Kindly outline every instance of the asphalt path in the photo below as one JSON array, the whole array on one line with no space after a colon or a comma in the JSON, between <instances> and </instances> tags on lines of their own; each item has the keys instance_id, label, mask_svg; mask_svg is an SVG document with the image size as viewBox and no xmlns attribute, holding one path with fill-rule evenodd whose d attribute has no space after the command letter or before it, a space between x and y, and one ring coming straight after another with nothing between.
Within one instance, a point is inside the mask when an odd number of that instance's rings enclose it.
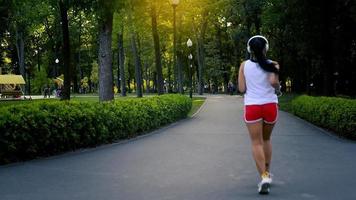
<instances>
[{"instance_id":1,"label":"asphalt path","mask_svg":"<svg viewBox=\"0 0 356 200\"><path fill-rule=\"evenodd\" d=\"M259 180L251 152L249 137L242 117L243 109L242 98L237 96L209 96L199 113L192 118L183 120L153 132L144 137L91 149L87 149L48 158L13 164L0 167L0 200L162 200L214 200L287 199L356 200L356 143L335 137L330 133L282 111L279 114L279 120L272 135L273 151L272 172L275 176L270 195L262 196L257 193L257 184Z\"/></svg>"}]
</instances>

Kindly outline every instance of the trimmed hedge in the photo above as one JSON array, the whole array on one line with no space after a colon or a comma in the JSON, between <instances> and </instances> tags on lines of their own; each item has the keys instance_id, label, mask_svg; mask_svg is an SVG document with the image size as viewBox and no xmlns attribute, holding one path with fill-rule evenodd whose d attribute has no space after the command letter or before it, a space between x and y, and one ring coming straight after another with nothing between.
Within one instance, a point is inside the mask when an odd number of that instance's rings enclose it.
<instances>
[{"instance_id":1,"label":"trimmed hedge","mask_svg":"<svg viewBox=\"0 0 356 200\"><path fill-rule=\"evenodd\" d=\"M123 139L131 138L139 135L146 131L151 130L186 117L192 106L192 102L190 98L182 95L162 95L162 96L140 99L130 99L105 103L83 102L41 102L37 103L11 106L0 108L0 164L31 159L38 157L47 156L84 147L91 147Z\"/></svg>"},{"instance_id":2,"label":"trimmed hedge","mask_svg":"<svg viewBox=\"0 0 356 200\"><path fill-rule=\"evenodd\" d=\"M296 115L319 126L332 130L341 136L346 137L352 139L356 139L356 100L340 98L332 97L314 97L303 95L293 100L291 104L291 111Z\"/></svg>"}]
</instances>

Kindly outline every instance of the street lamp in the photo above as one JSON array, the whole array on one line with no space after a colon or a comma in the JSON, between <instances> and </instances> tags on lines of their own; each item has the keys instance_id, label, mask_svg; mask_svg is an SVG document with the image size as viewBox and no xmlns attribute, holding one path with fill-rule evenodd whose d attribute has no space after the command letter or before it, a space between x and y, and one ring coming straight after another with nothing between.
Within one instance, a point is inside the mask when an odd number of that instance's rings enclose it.
<instances>
[{"instance_id":1,"label":"street lamp","mask_svg":"<svg viewBox=\"0 0 356 200\"><path fill-rule=\"evenodd\" d=\"M176 89L177 83L177 72L176 55L177 57L176 48L176 9L180 1L181 0L171 0L172 5L173 9L173 27L174 31L173 40L173 58L174 74L175 74L174 79L174 85Z\"/></svg>"},{"instance_id":2,"label":"street lamp","mask_svg":"<svg viewBox=\"0 0 356 200\"><path fill-rule=\"evenodd\" d=\"M59 66L57 66L59 62L59 60L57 57L55 60L56 65L55 66L54 75L56 78L57 74L57 67Z\"/></svg>"},{"instance_id":3,"label":"street lamp","mask_svg":"<svg viewBox=\"0 0 356 200\"><path fill-rule=\"evenodd\" d=\"M192 63L193 55L190 53L188 57L188 58L190 62L190 66L189 70L190 74L190 91L189 95L191 99L192 97L192 75L193 77L192 73L192 69L193 67ZM189 51L191 51L190 48L191 48L193 44L191 39L189 38L187 42L187 45L189 49Z\"/></svg>"},{"instance_id":4,"label":"street lamp","mask_svg":"<svg viewBox=\"0 0 356 200\"><path fill-rule=\"evenodd\" d=\"M35 50L35 54L37 55L37 59L38 71L40 71L40 51L42 50L40 46L39 48Z\"/></svg>"}]
</instances>

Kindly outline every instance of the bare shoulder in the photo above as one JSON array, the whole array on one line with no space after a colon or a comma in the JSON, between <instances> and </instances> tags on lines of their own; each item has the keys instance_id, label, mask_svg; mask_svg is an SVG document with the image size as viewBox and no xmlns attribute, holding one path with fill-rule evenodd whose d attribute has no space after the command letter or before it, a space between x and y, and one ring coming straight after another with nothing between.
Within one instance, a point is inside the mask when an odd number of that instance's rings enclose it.
<instances>
[{"instance_id":1,"label":"bare shoulder","mask_svg":"<svg viewBox=\"0 0 356 200\"><path fill-rule=\"evenodd\" d=\"M243 61L240 65L240 70L244 70L243 69L245 65L245 62L247 61Z\"/></svg>"}]
</instances>

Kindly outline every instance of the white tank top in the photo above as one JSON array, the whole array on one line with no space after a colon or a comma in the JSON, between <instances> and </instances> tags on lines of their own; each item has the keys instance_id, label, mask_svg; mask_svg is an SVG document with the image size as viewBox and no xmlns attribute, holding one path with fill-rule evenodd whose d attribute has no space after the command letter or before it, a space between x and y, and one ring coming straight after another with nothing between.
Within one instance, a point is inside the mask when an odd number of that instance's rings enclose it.
<instances>
[{"instance_id":1,"label":"white tank top","mask_svg":"<svg viewBox=\"0 0 356 200\"><path fill-rule=\"evenodd\" d=\"M248 60L245 62L244 69L244 74L246 82L246 92L244 96L244 104L247 105L260 105L270 103L278 103L278 99L276 93L275 95L275 90L271 85L268 79L269 72L264 71L259 65L260 64L250 61L252 60Z\"/></svg>"}]
</instances>

